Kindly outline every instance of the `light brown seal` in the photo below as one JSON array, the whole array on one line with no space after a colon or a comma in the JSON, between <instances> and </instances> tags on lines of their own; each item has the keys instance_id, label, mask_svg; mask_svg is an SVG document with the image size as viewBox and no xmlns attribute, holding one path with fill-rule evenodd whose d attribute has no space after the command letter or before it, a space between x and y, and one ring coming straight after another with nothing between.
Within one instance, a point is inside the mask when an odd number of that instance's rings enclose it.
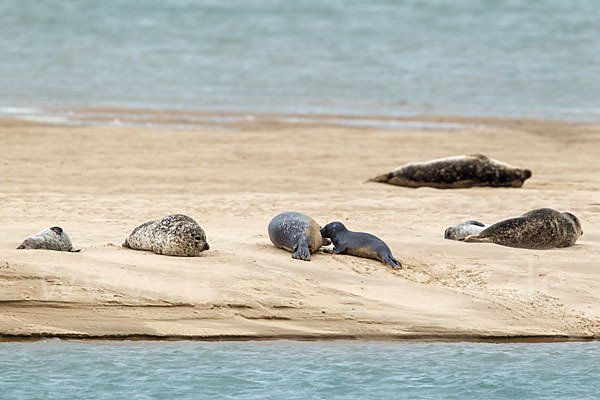
<instances>
[{"instance_id":1,"label":"light brown seal","mask_svg":"<svg viewBox=\"0 0 600 400\"><path fill-rule=\"evenodd\" d=\"M145 223L135 228L123 243L123 247L139 250L153 251L158 254L173 256L199 256L201 252L209 249L205 233L195 220L187 216L180 214L173 214L165 217L159 220L151 221Z\"/></svg>"}]
</instances>

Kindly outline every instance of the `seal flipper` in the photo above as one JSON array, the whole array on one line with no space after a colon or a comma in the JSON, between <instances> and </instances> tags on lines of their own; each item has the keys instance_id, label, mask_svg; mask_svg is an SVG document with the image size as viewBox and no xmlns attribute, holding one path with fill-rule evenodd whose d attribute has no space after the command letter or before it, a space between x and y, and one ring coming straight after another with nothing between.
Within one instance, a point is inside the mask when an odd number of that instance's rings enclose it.
<instances>
[{"instance_id":1,"label":"seal flipper","mask_svg":"<svg viewBox=\"0 0 600 400\"><path fill-rule=\"evenodd\" d=\"M299 259L307 261L310 261L311 259L310 251L307 244L304 242L302 242L297 245L296 246L293 252L292 257L295 259Z\"/></svg>"},{"instance_id":2,"label":"seal flipper","mask_svg":"<svg viewBox=\"0 0 600 400\"><path fill-rule=\"evenodd\" d=\"M482 222L471 220L466 221L467 224L472 225L483 227L485 227L485 224L481 223Z\"/></svg>"},{"instance_id":3,"label":"seal flipper","mask_svg":"<svg viewBox=\"0 0 600 400\"><path fill-rule=\"evenodd\" d=\"M82 250L80 249L71 248L73 249L69 250L71 252L79 252Z\"/></svg>"},{"instance_id":4,"label":"seal flipper","mask_svg":"<svg viewBox=\"0 0 600 400\"><path fill-rule=\"evenodd\" d=\"M17 247L17 249L26 249L25 242L22 243L22 244Z\"/></svg>"},{"instance_id":5,"label":"seal flipper","mask_svg":"<svg viewBox=\"0 0 600 400\"><path fill-rule=\"evenodd\" d=\"M460 238L459 241L474 243L493 243L493 242L490 238L486 237L481 237L478 235L471 235L464 238Z\"/></svg>"},{"instance_id":6,"label":"seal flipper","mask_svg":"<svg viewBox=\"0 0 600 400\"><path fill-rule=\"evenodd\" d=\"M384 259L384 263L389 266L393 268L402 268L402 264L398 261L390 254L391 255L387 255Z\"/></svg>"},{"instance_id":7,"label":"seal flipper","mask_svg":"<svg viewBox=\"0 0 600 400\"><path fill-rule=\"evenodd\" d=\"M122 247L127 248L131 248L129 244L127 239L126 238L122 245Z\"/></svg>"}]
</instances>

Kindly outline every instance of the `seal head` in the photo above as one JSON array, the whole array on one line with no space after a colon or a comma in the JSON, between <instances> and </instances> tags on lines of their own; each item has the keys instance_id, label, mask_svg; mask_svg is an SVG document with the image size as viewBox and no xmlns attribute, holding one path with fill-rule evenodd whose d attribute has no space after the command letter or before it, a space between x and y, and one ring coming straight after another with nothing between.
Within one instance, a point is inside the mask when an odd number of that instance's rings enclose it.
<instances>
[{"instance_id":1,"label":"seal head","mask_svg":"<svg viewBox=\"0 0 600 400\"><path fill-rule=\"evenodd\" d=\"M16 249L41 249L61 251L77 252L81 249L74 249L70 238L62 228L57 226L54 226L37 233L26 239Z\"/></svg>"},{"instance_id":2,"label":"seal head","mask_svg":"<svg viewBox=\"0 0 600 400\"><path fill-rule=\"evenodd\" d=\"M326 238L330 238L334 246L333 251L329 250L324 251L332 254L346 254L366 258L375 259L393 268L400 268L403 266L393 256L388 246L380 239L373 235L366 233L349 231L342 223L337 221L328 224L321 229L321 235Z\"/></svg>"},{"instance_id":3,"label":"seal head","mask_svg":"<svg viewBox=\"0 0 600 400\"><path fill-rule=\"evenodd\" d=\"M208 250L210 248L207 242L205 233L195 220L185 215L179 214L173 214L158 220L147 222L135 228L123 243L123 247L139 250L153 251L157 254L175 256L199 256L201 252Z\"/></svg>"}]
</instances>

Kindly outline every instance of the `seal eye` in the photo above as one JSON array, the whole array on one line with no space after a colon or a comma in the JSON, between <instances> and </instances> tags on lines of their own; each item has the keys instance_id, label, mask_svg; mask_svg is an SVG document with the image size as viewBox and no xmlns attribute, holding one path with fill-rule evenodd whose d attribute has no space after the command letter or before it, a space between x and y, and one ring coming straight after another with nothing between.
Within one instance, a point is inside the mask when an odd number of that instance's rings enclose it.
<instances>
[{"instance_id":1,"label":"seal eye","mask_svg":"<svg viewBox=\"0 0 600 400\"><path fill-rule=\"evenodd\" d=\"M202 240L201 236L196 236L194 239L197 241L201 241Z\"/></svg>"}]
</instances>

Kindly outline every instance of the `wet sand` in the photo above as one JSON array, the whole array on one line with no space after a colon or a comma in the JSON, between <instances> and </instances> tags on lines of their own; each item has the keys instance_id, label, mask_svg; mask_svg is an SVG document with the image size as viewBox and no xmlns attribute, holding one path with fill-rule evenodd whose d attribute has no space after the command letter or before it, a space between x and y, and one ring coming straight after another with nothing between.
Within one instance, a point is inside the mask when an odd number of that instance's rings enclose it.
<instances>
[{"instance_id":1,"label":"wet sand","mask_svg":"<svg viewBox=\"0 0 600 400\"><path fill-rule=\"evenodd\" d=\"M315 339L339 338L445 340L593 338L600 333L600 172L597 163L600 146L600 126L542 121L447 117L410 118L415 121L460 125L426 130L397 130L353 127L339 123L339 117L315 117L306 122L272 116L219 120L218 129L177 129L109 126L57 126L11 119L0 120L0 141L3 151L0 199L0 338L9 339L52 337L76 338ZM376 261L340 255L314 254L311 262L298 261L269 242L266 227L273 216L286 209L308 213L322 225L339 219L351 230L371 232L384 240L406 268L394 271ZM410 189L364 181L405 163L476 152L534 172L522 189L475 188L454 190ZM507 248L490 244L468 244L443 239L444 228L467 219L494 222L543 206L574 213L582 222L584 234L572 248L539 251ZM174 258L122 248L121 243L137 224L173 213L183 213L195 218L206 231L211 250L195 258ZM52 225L62 226L81 253L15 249L28 236Z\"/></svg>"}]
</instances>

